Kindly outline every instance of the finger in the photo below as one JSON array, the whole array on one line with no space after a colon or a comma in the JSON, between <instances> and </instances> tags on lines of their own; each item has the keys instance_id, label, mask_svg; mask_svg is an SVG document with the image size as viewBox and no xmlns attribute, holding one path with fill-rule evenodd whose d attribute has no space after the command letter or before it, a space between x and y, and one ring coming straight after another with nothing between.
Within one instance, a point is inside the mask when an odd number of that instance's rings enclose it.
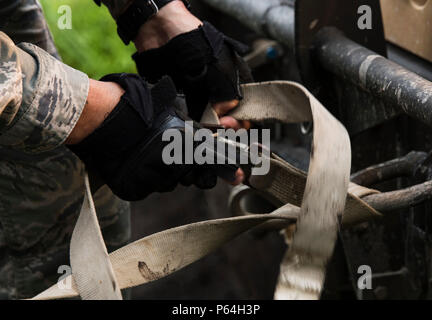
<instances>
[{"instance_id":1,"label":"finger","mask_svg":"<svg viewBox=\"0 0 432 320\"><path fill-rule=\"evenodd\" d=\"M236 107L238 106L239 100L232 100L230 101L214 103L212 104L213 108L218 116L220 117L224 115Z\"/></svg>"},{"instance_id":2,"label":"finger","mask_svg":"<svg viewBox=\"0 0 432 320\"><path fill-rule=\"evenodd\" d=\"M239 168L236 172L236 179L233 181L226 181L230 184L234 186L241 184L244 180L245 179L245 175L243 170Z\"/></svg>"},{"instance_id":3,"label":"finger","mask_svg":"<svg viewBox=\"0 0 432 320\"><path fill-rule=\"evenodd\" d=\"M252 125L252 123L250 121L244 120L242 121L241 122L242 129L243 128L247 130L251 129Z\"/></svg>"},{"instance_id":4,"label":"finger","mask_svg":"<svg viewBox=\"0 0 432 320\"><path fill-rule=\"evenodd\" d=\"M242 128L242 123L232 117L226 116L228 117L223 117L220 119L220 123L224 128L238 130Z\"/></svg>"},{"instance_id":5,"label":"finger","mask_svg":"<svg viewBox=\"0 0 432 320\"><path fill-rule=\"evenodd\" d=\"M230 128L236 130L238 130L242 128L248 130L252 127L252 125L250 121L241 121L229 116L225 116L227 117L223 117L219 120L221 125L224 127L229 129Z\"/></svg>"}]
</instances>

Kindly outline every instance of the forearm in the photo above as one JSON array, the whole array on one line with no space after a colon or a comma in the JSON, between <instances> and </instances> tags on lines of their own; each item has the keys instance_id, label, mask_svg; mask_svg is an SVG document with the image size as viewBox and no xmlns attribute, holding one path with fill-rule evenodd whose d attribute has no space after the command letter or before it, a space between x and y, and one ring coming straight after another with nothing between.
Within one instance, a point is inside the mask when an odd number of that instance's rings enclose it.
<instances>
[{"instance_id":1,"label":"forearm","mask_svg":"<svg viewBox=\"0 0 432 320\"><path fill-rule=\"evenodd\" d=\"M192 14L190 12L184 5L182 1L177 0L170 3L165 6L151 19L146 23L142 25L138 34L134 42L138 52L160 47L176 36L193 30L199 27L203 23L199 19Z\"/></svg>"},{"instance_id":2,"label":"forearm","mask_svg":"<svg viewBox=\"0 0 432 320\"><path fill-rule=\"evenodd\" d=\"M136 47L139 52L150 49L159 47L167 43L169 40L182 33L188 32L200 26L203 23L190 12L180 0L176 0L166 5L158 11L159 12L146 23L141 26L138 35L134 41ZM134 0L101 0L100 2L107 6L114 19L117 19L129 6Z\"/></svg>"},{"instance_id":3,"label":"forearm","mask_svg":"<svg viewBox=\"0 0 432 320\"><path fill-rule=\"evenodd\" d=\"M119 102L122 95L123 95L124 91L119 85L113 82L103 82L90 79L90 83L89 92L86 103L80 118L66 141L66 144L76 144L80 142L89 135L97 128L98 128Z\"/></svg>"}]
</instances>

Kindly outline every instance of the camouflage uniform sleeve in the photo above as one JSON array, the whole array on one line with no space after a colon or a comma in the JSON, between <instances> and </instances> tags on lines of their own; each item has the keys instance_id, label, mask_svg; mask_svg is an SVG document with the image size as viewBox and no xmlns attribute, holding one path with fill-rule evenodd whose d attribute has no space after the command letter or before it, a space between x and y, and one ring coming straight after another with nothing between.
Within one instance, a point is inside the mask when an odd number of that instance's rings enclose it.
<instances>
[{"instance_id":1,"label":"camouflage uniform sleeve","mask_svg":"<svg viewBox=\"0 0 432 320\"><path fill-rule=\"evenodd\" d=\"M88 93L89 83L88 77L83 73L65 65L35 45L24 43L17 45L4 33L0 31L0 145L7 146L31 153L36 153L51 150L64 143L78 120L85 105Z\"/></svg>"},{"instance_id":2,"label":"camouflage uniform sleeve","mask_svg":"<svg viewBox=\"0 0 432 320\"><path fill-rule=\"evenodd\" d=\"M98 5L102 5L100 4L102 3L107 6L110 12L114 19L117 19L129 6L134 0L94 0Z\"/></svg>"}]
</instances>

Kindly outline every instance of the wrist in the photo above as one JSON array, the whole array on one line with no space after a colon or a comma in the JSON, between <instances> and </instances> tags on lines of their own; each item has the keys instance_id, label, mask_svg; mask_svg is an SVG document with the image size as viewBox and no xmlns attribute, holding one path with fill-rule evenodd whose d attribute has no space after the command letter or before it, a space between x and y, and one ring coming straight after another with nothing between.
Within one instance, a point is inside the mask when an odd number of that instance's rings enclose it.
<instances>
[{"instance_id":1,"label":"wrist","mask_svg":"<svg viewBox=\"0 0 432 320\"><path fill-rule=\"evenodd\" d=\"M66 141L65 144L78 144L93 132L97 128L99 127L116 106L119 103L121 96L125 93L122 87L116 83L112 82L103 82L90 79L90 87L86 103L79 120Z\"/></svg>"},{"instance_id":2,"label":"wrist","mask_svg":"<svg viewBox=\"0 0 432 320\"><path fill-rule=\"evenodd\" d=\"M142 25L134 42L138 52L142 52L151 49L158 48L164 45L173 38L179 35L196 29L203 24L202 22L192 14L189 11L185 6L182 1L178 0L177 1L173 1L166 5L152 18L143 25Z\"/></svg>"}]
</instances>

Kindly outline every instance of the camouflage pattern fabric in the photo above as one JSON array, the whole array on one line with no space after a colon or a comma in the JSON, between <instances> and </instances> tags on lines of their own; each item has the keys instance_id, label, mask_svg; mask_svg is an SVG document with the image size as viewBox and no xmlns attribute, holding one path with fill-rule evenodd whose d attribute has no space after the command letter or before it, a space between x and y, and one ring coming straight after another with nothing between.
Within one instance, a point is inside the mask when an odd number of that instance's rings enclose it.
<instances>
[{"instance_id":1,"label":"camouflage pattern fabric","mask_svg":"<svg viewBox=\"0 0 432 320\"><path fill-rule=\"evenodd\" d=\"M88 90L88 76L65 65L53 57L58 56L40 6L36 0L0 0L0 30L7 33L0 33L0 155L0 254L0 299L29 298L55 283L62 274L57 272L60 266L69 264L69 243L84 195L83 165L74 154L62 145L77 121L85 104ZM95 202L104 238L110 251L127 244L130 237L130 211L129 204L115 197L108 188L104 187L95 194ZM31 42L18 44L22 41Z\"/></svg>"}]
</instances>

